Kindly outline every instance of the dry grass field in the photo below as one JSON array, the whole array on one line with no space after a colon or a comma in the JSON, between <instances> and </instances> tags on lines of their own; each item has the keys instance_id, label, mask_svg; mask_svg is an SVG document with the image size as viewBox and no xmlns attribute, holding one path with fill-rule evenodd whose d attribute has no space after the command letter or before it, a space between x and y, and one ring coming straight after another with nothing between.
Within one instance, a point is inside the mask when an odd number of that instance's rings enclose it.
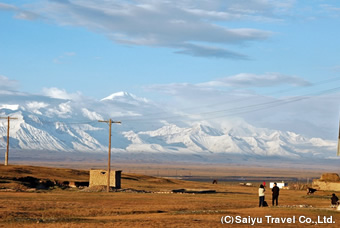
<instances>
[{"instance_id":1,"label":"dry grass field","mask_svg":"<svg viewBox=\"0 0 340 228\"><path fill-rule=\"evenodd\" d=\"M214 185L210 182L197 182L149 176L140 174L122 173L122 187L126 191L105 193L86 189L69 189L53 188L46 190L39 190L29 191L21 186L20 182L12 178L31 176L42 179L85 181L88 180L88 171L57 168L49 168L17 165L5 166L0 165L0 227L142 227L226 227L251 226L251 219L259 218L255 226L260 227L270 227L274 226L287 227L323 226L328 227L339 227L340 221L340 212L330 208L330 196L332 192L317 191L313 196L307 196L305 190L281 190L279 200L279 207L272 207L258 208L258 182L252 187L241 186L235 182L220 182ZM174 189L190 189L203 190L214 189L216 193L207 194L169 193ZM296 218L292 223L273 221L268 222L266 215L277 219ZM242 218L241 223L235 219L234 224L222 224L220 219L225 216L231 216L226 218L227 223L232 218ZM313 223L302 223L306 218L318 222L327 222L324 218L332 219L332 223L317 224ZM273 175L288 176L294 173L291 169ZM270 203L271 199L269 188L265 199ZM245 176L250 176L248 172L244 171ZM8 188L15 189L8 192ZM271 173L268 169L265 174Z\"/></svg>"}]
</instances>

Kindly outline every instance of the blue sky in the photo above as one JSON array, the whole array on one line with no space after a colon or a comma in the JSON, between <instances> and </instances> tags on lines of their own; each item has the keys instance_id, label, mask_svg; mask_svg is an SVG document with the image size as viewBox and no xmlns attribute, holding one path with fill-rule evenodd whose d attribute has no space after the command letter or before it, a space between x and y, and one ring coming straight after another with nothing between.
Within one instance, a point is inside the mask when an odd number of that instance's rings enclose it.
<instances>
[{"instance_id":1,"label":"blue sky","mask_svg":"<svg viewBox=\"0 0 340 228\"><path fill-rule=\"evenodd\" d=\"M339 80L332 80L340 76L340 31L340 2L333 0L284 1L260 0L239 1L235 0L142 0L138 1L126 0L87 1L83 0L30 0L10 1L0 0L0 88L21 91L36 94L47 94L56 88L70 94L80 94L96 99L100 99L118 91L125 91L160 102L167 100L180 107L196 107L202 105L209 111L208 104L214 102L222 104L213 110L225 110L224 100L245 95L265 96L269 99L277 99L292 96L311 95L317 98L309 102L276 110L271 126L280 128L277 123L290 117L288 126L296 126L294 119L309 110L316 111L315 116L302 117L315 123L320 115L333 121L338 118L339 106L336 102L340 90L335 90L327 100L327 108L323 107L325 98L318 95L340 85ZM266 126L267 120L253 114L249 121L254 121L260 126ZM330 83L319 83L329 79ZM305 107L299 111L295 107ZM290 91L285 93L279 93L283 90ZM319 122L319 126L325 123Z\"/></svg>"}]
</instances>

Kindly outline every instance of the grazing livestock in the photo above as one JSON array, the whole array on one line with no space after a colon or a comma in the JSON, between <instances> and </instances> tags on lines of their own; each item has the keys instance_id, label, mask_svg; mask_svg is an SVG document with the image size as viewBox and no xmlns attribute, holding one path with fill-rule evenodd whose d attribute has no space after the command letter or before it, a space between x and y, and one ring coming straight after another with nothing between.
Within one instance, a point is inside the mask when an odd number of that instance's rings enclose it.
<instances>
[{"instance_id":1,"label":"grazing livestock","mask_svg":"<svg viewBox=\"0 0 340 228\"><path fill-rule=\"evenodd\" d=\"M315 190L316 192L317 190L313 188L308 188L307 191L307 195L309 195L314 194Z\"/></svg>"}]
</instances>

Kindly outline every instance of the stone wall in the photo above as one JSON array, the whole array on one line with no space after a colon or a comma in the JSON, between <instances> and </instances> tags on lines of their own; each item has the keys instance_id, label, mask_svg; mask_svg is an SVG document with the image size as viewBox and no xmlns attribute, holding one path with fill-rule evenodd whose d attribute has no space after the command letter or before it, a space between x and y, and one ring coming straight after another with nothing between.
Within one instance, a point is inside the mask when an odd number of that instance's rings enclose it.
<instances>
[{"instance_id":1,"label":"stone wall","mask_svg":"<svg viewBox=\"0 0 340 228\"><path fill-rule=\"evenodd\" d=\"M107 186L107 176L108 174L106 170L90 170L90 180L89 185L90 187L94 186L103 185ZM123 171L119 170L113 171L111 169L110 176L110 185L111 187L115 187L116 189L120 189L121 187L121 172Z\"/></svg>"}]
</instances>

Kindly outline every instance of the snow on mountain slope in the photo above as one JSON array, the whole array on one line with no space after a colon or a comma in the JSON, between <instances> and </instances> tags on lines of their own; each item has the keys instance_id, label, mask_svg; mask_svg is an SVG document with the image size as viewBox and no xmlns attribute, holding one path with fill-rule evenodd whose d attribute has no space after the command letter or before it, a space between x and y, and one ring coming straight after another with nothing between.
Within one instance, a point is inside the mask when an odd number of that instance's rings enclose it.
<instances>
[{"instance_id":1,"label":"snow on mountain slope","mask_svg":"<svg viewBox=\"0 0 340 228\"><path fill-rule=\"evenodd\" d=\"M149 131L136 133L131 131L123 133L132 143L127 150L134 151L141 148L146 149L148 145L157 145L159 147L147 148L153 152L162 151L180 152L203 153L223 153L268 156L276 156L293 157L311 156L334 151L336 146L335 142L331 142L319 139L315 145L315 139L307 139L294 133L288 132L283 132L265 129L257 129L249 125L247 129L237 129L243 132L243 136L235 135L235 130L233 127L229 132L223 133L206 125L197 124L186 128L180 128L175 125L167 125L155 131ZM322 141L322 146L319 145Z\"/></svg>"},{"instance_id":2,"label":"snow on mountain slope","mask_svg":"<svg viewBox=\"0 0 340 228\"><path fill-rule=\"evenodd\" d=\"M65 151L106 152L108 143L108 125L103 123L98 123L98 119L102 119L110 117L125 117L126 119L121 126L114 126L112 134L112 142L113 151L148 153L163 153L224 154L241 154L249 156L281 156L295 158L319 156L327 157L333 154L336 148L336 142L328 141L318 138L307 138L292 132L284 132L254 127L241 120L235 121L231 124L218 127L214 127L207 122L197 122L189 124L178 123L164 119L159 115L163 110L146 99L124 92L120 92L111 95L99 101L93 101L82 103L70 100L57 99L45 97L21 96L17 103L12 99L10 104L0 103L0 116L11 116L19 118L11 121L10 136L10 144L11 148L36 150ZM0 148L6 148L7 120L0 120Z\"/></svg>"},{"instance_id":3,"label":"snow on mountain slope","mask_svg":"<svg viewBox=\"0 0 340 228\"><path fill-rule=\"evenodd\" d=\"M116 101L124 103L136 104L141 103L148 103L149 101L145 98L140 98L132 94L125 92L121 91L121 92L114 93L110 95L109 96L102 99L101 101Z\"/></svg>"}]
</instances>

